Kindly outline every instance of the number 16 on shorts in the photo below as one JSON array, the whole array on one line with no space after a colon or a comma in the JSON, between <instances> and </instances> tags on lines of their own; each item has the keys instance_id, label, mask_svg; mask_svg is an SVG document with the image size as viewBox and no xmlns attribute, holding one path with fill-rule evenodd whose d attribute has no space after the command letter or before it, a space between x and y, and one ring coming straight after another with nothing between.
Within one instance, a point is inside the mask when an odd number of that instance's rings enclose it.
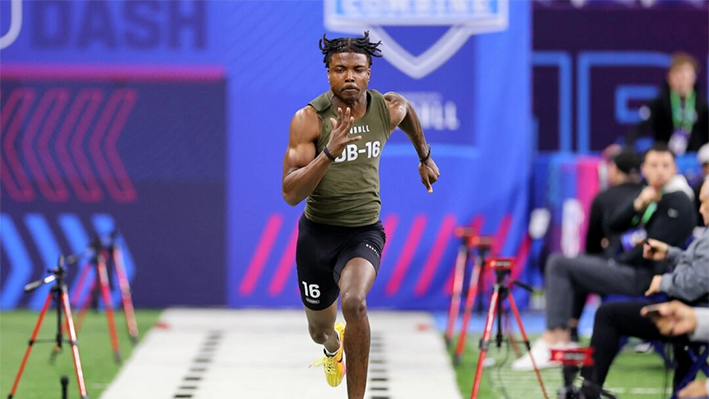
<instances>
[{"instance_id":1,"label":"number 16 on shorts","mask_svg":"<svg viewBox=\"0 0 709 399\"><path fill-rule=\"evenodd\" d=\"M306 301L312 304L319 304L320 302L318 299L321 295L318 284L309 284L305 281L300 282L303 286L303 292Z\"/></svg>"}]
</instances>

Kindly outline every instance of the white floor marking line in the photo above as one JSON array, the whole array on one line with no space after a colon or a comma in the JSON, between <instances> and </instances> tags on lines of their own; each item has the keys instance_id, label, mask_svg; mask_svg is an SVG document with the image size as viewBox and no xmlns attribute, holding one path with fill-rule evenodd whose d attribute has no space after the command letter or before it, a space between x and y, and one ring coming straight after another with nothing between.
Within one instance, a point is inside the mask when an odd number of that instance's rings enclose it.
<instances>
[{"instance_id":1,"label":"white floor marking line","mask_svg":"<svg viewBox=\"0 0 709 399\"><path fill-rule=\"evenodd\" d=\"M241 398L256 399L313 398L346 399L346 382L336 388L328 387L322 368L308 368L309 364L322 353L321 348L310 340L304 313L298 310L167 309L160 318L165 327L151 329L100 399L174 399L179 398L200 399ZM372 334L369 378L366 399L413 399L418 398L461 399L441 335L436 330L431 316L426 313L369 311Z\"/></svg>"},{"instance_id":2,"label":"white floor marking line","mask_svg":"<svg viewBox=\"0 0 709 399\"><path fill-rule=\"evenodd\" d=\"M173 397L183 399L193 398L200 387L204 374L208 372L210 364L221 343L221 339L224 333L223 331L214 331L207 334L203 343L192 362L187 373L183 379L183 383L178 387Z\"/></svg>"}]
</instances>

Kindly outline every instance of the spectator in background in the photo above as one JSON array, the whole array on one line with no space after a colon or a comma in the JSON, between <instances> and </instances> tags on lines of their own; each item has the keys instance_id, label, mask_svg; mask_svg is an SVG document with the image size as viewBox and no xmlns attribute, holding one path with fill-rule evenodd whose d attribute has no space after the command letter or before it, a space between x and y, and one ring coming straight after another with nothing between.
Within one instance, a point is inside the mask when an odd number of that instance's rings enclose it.
<instances>
[{"instance_id":1,"label":"spectator in background","mask_svg":"<svg viewBox=\"0 0 709 399\"><path fill-rule=\"evenodd\" d=\"M542 337L535 342L530 352L539 368L557 365L550 360L552 348L568 348L570 344L569 322L576 307L579 293L595 293L601 295L617 294L635 296L644 295L654 275L666 271L666 266L643 258L643 246L636 244L639 238L649 237L676 246L682 246L690 236L696 224L696 217L692 202L693 193L683 176L678 175L674 157L665 144L656 144L646 153L641 169L648 185L632 195L618 208L609 221L611 231L626 231L620 242L633 243L623 247L623 252L611 259L583 255L573 258L556 255L550 257L545 267L546 327ZM529 353L513 362L513 370L533 370L532 362Z\"/></svg>"},{"instance_id":2,"label":"spectator in background","mask_svg":"<svg viewBox=\"0 0 709 399\"><path fill-rule=\"evenodd\" d=\"M632 336L649 340L668 339L663 335L668 331L663 327L659 328L648 319L641 316L641 309L648 305L647 301L625 301L603 303L596 312L593 335L590 344L594 349L593 359L595 365L583 367L581 374L585 381L582 390L586 399L594 399L598 397L600 387L602 387L611 364L618 351L621 337ZM648 239L643 245L643 258L655 261L664 261L674 267L674 272L656 275L645 295L661 292L696 306L707 307L709 303L709 230L705 230L701 236L697 239L684 251L653 239ZM675 359L677 363L674 379L675 389L691 367L692 361L683 348L687 340L677 340L675 347ZM701 189L701 213L705 223L709 221L709 182L704 184Z\"/></svg>"},{"instance_id":3,"label":"spectator in background","mask_svg":"<svg viewBox=\"0 0 709 399\"><path fill-rule=\"evenodd\" d=\"M620 242L620 234L611 231L608 225L608 221L615 210L631 196L635 195L642 188L640 171L641 159L639 155L631 150L625 150L611 158L608 167L608 182L610 187L596 195L590 208L589 223L586 236L585 253L589 255L597 255L609 259L618 253Z\"/></svg>"},{"instance_id":4,"label":"spectator in background","mask_svg":"<svg viewBox=\"0 0 709 399\"><path fill-rule=\"evenodd\" d=\"M632 146L638 136L651 134L654 141L667 143L672 151L677 155L681 155L688 151L693 152L709 141L709 110L704 97L698 93L697 76L699 72L698 64L694 57L684 52L679 52L672 55L666 82L662 88L661 94L649 104L640 109L640 114L642 121L626 138L626 145Z\"/></svg>"}]
</instances>

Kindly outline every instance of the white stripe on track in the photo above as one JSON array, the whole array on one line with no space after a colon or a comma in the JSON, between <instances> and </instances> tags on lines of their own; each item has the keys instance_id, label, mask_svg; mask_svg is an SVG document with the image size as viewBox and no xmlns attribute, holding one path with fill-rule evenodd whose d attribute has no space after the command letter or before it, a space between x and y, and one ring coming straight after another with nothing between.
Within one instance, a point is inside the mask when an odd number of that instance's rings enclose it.
<instances>
[{"instance_id":1,"label":"white stripe on track","mask_svg":"<svg viewBox=\"0 0 709 399\"><path fill-rule=\"evenodd\" d=\"M172 399L181 398L204 399L228 398L233 399L346 398L346 382L335 388L327 386L322 368L307 368L322 352L321 347L310 340L304 312L297 310L167 309L160 318L164 328L155 327L147 334L100 399ZM453 371L442 340L429 314L418 312L389 312L369 311L373 342L366 399L403 399L418 398L461 399Z\"/></svg>"}]
</instances>

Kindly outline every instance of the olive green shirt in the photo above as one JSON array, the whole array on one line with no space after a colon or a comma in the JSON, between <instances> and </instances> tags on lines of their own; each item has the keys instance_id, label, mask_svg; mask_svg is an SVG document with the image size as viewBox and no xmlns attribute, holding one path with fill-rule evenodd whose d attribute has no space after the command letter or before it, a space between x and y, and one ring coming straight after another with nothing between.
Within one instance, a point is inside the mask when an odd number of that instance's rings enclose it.
<instances>
[{"instance_id":1,"label":"olive green shirt","mask_svg":"<svg viewBox=\"0 0 709 399\"><path fill-rule=\"evenodd\" d=\"M381 93L374 90L367 90L367 110L364 116L355 120L349 135L361 135L362 139L346 146L342 154L332 164L322 179L306 201L305 214L308 219L318 223L352 227L369 225L378 222L381 208L379 174L379 167L381 152L390 134L390 116L386 101ZM322 122L322 128L316 146L318 155L328 142L332 128L331 118L338 120L337 110L332 105L331 98L332 94L329 90L309 103L316 111Z\"/></svg>"}]
</instances>

